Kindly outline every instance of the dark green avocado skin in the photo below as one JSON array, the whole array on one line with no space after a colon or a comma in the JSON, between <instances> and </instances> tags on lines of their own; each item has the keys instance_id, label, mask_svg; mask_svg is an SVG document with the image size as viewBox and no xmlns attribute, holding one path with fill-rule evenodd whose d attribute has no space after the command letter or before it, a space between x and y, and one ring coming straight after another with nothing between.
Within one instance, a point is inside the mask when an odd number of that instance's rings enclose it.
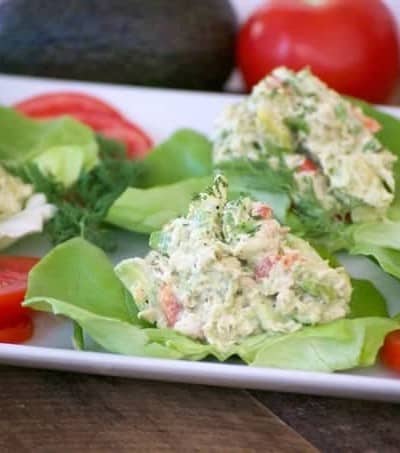
<instances>
[{"instance_id":1,"label":"dark green avocado skin","mask_svg":"<svg viewBox=\"0 0 400 453\"><path fill-rule=\"evenodd\" d=\"M235 14L229 0L0 0L0 72L18 74L152 86L205 90L220 90L234 66L234 55L236 24Z\"/></svg>"}]
</instances>

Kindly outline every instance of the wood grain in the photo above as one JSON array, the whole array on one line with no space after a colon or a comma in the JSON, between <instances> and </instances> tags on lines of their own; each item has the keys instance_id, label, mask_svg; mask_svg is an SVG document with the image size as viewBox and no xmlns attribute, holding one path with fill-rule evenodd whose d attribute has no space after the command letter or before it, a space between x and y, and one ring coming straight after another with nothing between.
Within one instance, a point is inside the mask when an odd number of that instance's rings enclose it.
<instances>
[{"instance_id":1,"label":"wood grain","mask_svg":"<svg viewBox=\"0 0 400 453\"><path fill-rule=\"evenodd\" d=\"M318 448L325 453L335 453L339 452L354 453L398 453L400 449L400 405L384 403L299 395L264 392L255 392L251 393L278 416Z\"/></svg>"},{"instance_id":2,"label":"wood grain","mask_svg":"<svg viewBox=\"0 0 400 453\"><path fill-rule=\"evenodd\" d=\"M123 379L1 367L0 372L0 384L2 395L0 414L0 452L12 453L21 452L155 452L159 451L196 452L297 452L306 453L318 451L245 391L207 387L148 382Z\"/></svg>"}]
</instances>

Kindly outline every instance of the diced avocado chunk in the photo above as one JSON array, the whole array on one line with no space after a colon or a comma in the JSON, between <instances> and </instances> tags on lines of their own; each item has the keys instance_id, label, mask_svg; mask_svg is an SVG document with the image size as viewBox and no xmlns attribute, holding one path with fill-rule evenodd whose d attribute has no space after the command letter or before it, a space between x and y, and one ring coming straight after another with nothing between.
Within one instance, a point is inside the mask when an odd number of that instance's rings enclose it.
<instances>
[{"instance_id":1,"label":"diced avocado chunk","mask_svg":"<svg viewBox=\"0 0 400 453\"><path fill-rule=\"evenodd\" d=\"M144 265L143 267L143 261L136 258L133 259L125 260L115 267L115 271L118 277L133 296L136 304L141 309L145 304L149 296L153 291L153 287L154 287L152 279L148 271Z\"/></svg>"},{"instance_id":2,"label":"diced avocado chunk","mask_svg":"<svg viewBox=\"0 0 400 453\"><path fill-rule=\"evenodd\" d=\"M260 108L257 113L257 117L259 122L264 127L266 134L270 136L273 141L278 145L288 151L293 150L293 141L290 129L285 125L284 121L272 112L262 108Z\"/></svg>"},{"instance_id":3,"label":"diced avocado chunk","mask_svg":"<svg viewBox=\"0 0 400 453\"><path fill-rule=\"evenodd\" d=\"M151 249L155 250L162 254L166 253L168 248L169 236L165 233L162 231L157 231L150 234L149 245Z\"/></svg>"}]
</instances>

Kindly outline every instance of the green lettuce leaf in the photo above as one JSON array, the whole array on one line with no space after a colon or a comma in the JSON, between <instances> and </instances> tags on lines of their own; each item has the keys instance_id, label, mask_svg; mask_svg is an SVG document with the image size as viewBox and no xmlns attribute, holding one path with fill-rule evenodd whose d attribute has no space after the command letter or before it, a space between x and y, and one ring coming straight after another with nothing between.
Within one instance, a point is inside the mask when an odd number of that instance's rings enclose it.
<instances>
[{"instance_id":1,"label":"green lettuce leaf","mask_svg":"<svg viewBox=\"0 0 400 453\"><path fill-rule=\"evenodd\" d=\"M353 290L350 305L350 311L349 318L356 319L354 318L371 317L389 317L389 315L386 302L384 298L381 294L371 282L367 280L351 279Z\"/></svg>"},{"instance_id":2,"label":"green lettuce leaf","mask_svg":"<svg viewBox=\"0 0 400 453\"><path fill-rule=\"evenodd\" d=\"M399 322L394 319L373 317L372 318L345 319L314 327L307 327L297 332L291 334L273 337L258 337L252 344L245 343L239 348L238 355L245 361L254 366L263 366L292 369L329 372L374 365L377 355L386 335L399 327Z\"/></svg>"},{"instance_id":3,"label":"green lettuce leaf","mask_svg":"<svg viewBox=\"0 0 400 453\"><path fill-rule=\"evenodd\" d=\"M73 299L74 306L91 312L95 312L100 316L105 316L127 322L137 322L137 309L132 299L119 280L115 277L113 267L104 252L83 239L75 238L63 243L55 248L45 257L39 263L29 275L29 286L27 294L27 299L41 295L45 295L50 298L63 300L67 302Z\"/></svg>"},{"instance_id":4,"label":"green lettuce leaf","mask_svg":"<svg viewBox=\"0 0 400 453\"><path fill-rule=\"evenodd\" d=\"M173 184L146 189L129 188L116 200L107 213L106 222L131 231L142 233L150 233L158 230L168 221L186 213L189 205L192 199L195 194L204 190L212 181L212 177L203 177L184 180Z\"/></svg>"},{"instance_id":5,"label":"green lettuce leaf","mask_svg":"<svg viewBox=\"0 0 400 453\"><path fill-rule=\"evenodd\" d=\"M9 108L0 107L0 163L8 167L18 170L25 165L36 164L44 174L48 174L67 187L76 181L82 170L90 170L98 163L98 146L93 132L84 125L67 116L49 121L36 121L28 118Z\"/></svg>"},{"instance_id":6,"label":"green lettuce leaf","mask_svg":"<svg viewBox=\"0 0 400 453\"><path fill-rule=\"evenodd\" d=\"M190 129L183 129L177 131L167 140L156 147L141 164L138 187L127 189L114 203L108 211L106 222L131 231L142 233L150 233L158 230L168 221L186 213L189 205L194 195L203 190L211 183L212 167L211 142L204 136Z\"/></svg>"},{"instance_id":7,"label":"green lettuce leaf","mask_svg":"<svg viewBox=\"0 0 400 453\"><path fill-rule=\"evenodd\" d=\"M369 224L350 226L337 222L332 222L332 213L326 212L311 195L297 201L294 210L292 205L293 191L293 178L289 171L283 167L277 170L270 169L265 163L253 163L243 160L228 162L213 171L225 173L230 183L230 191L229 195L231 199L246 195L269 204L273 209L276 217L283 223L289 225L294 233L311 241L314 246L323 246L331 252L346 250L353 254L363 254L377 260L384 270L397 277L400 275L400 263L397 259L397 252L399 245L398 222L387 222L383 224ZM194 193L204 189L205 185L198 177L207 177L212 173L211 154L211 144L205 137L193 131L181 130L155 149L144 162L142 181L138 184L146 189L128 189L109 210L107 222L136 232L150 233L161 228L163 224L175 217L185 213ZM392 220L400 219L400 121L392 116L376 109L361 101L351 100L363 109L366 114L378 120L383 128L377 135L383 145L399 156L395 171L397 182L397 193L395 201L390 209L389 216Z\"/></svg>"},{"instance_id":8,"label":"green lettuce leaf","mask_svg":"<svg viewBox=\"0 0 400 453\"><path fill-rule=\"evenodd\" d=\"M357 255L363 255L368 256L374 259L380 265L383 270L391 275L400 279L400 251L394 249L382 247L369 243L363 243L359 242L354 245L350 250L350 254Z\"/></svg>"},{"instance_id":9,"label":"green lettuce leaf","mask_svg":"<svg viewBox=\"0 0 400 453\"><path fill-rule=\"evenodd\" d=\"M271 336L259 335L244 340L239 346L224 354L219 353L213 347L191 339L170 329L157 329L140 320L134 302L114 272L113 267L104 253L83 239L73 239L52 250L31 272L29 276L27 299L23 304L34 309L66 316L76 323L74 341L80 347L84 347L83 332L108 351L128 355L199 360L211 355L222 361L233 355L237 355L250 365L320 371L332 371L373 364L386 333L399 327L399 322L388 318L372 317L346 319L315 327L308 327L292 334ZM370 298L372 294L365 285L358 298Z\"/></svg>"},{"instance_id":10,"label":"green lettuce leaf","mask_svg":"<svg viewBox=\"0 0 400 453\"><path fill-rule=\"evenodd\" d=\"M151 233L160 229L167 222L179 216L186 214L194 195L206 189L212 182L212 176L188 179L172 184L145 189L129 188L113 203L107 214L106 222L134 232L143 233ZM272 208L276 216L280 220L285 217L290 204L290 198L283 192L271 192L267 190L263 190L262 186L253 185L249 182L246 186L245 180L236 179L229 186L229 198L234 199L240 196L247 195L266 203Z\"/></svg>"},{"instance_id":11,"label":"green lettuce leaf","mask_svg":"<svg viewBox=\"0 0 400 453\"><path fill-rule=\"evenodd\" d=\"M400 250L400 222L383 222L379 223L368 223L354 226L352 229L352 234L353 238L356 243L369 243L369 244L386 248L391 248L396 250Z\"/></svg>"},{"instance_id":12,"label":"green lettuce leaf","mask_svg":"<svg viewBox=\"0 0 400 453\"><path fill-rule=\"evenodd\" d=\"M107 350L116 353L140 356L201 359L213 352L212 347L196 342L169 329L161 329L149 328L147 323L140 320L137 316L137 309L130 295L114 272L113 267L104 252L83 239L76 238L57 246L30 272L26 299L24 305L35 309L69 317L87 334L97 343ZM82 334L79 327L75 327L74 343L78 343L78 347L83 347Z\"/></svg>"},{"instance_id":13,"label":"green lettuce leaf","mask_svg":"<svg viewBox=\"0 0 400 453\"><path fill-rule=\"evenodd\" d=\"M165 185L174 183L186 179L203 177L212 174L212 146L210 141L203 135L193 130L187 129L182 129L175 132L170 138L153 149L143 162L143 172L141 184L145 188Z\"/></svg>"},{"instance_id":14,"label":"green lettuce leaf","mask_svg":"<svg viewBox=\"0 0 400 453\"><path fill-rule=\"evenodd\" d=\"M351 231L353 243L348 250L350 254L357 255L364 255L370 257L379 263L379 264L384 271L400 279L400 222L393 222L388 221L380 223L370 223L352 226Z\"/></svg>"}]
</instances>

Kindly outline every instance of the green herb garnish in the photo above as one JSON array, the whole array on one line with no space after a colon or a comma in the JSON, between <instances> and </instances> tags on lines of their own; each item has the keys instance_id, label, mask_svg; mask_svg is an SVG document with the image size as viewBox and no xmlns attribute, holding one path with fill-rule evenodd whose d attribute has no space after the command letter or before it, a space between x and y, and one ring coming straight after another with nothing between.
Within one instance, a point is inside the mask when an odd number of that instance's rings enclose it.
<instances>
[{"instance_id":1,"label":"green herb garnish","mask_svg":"<svg viewBox=\"0 0 400 453\"><path fill-rule=\"evenodd\" d=\"M304 132L305 134L309 134L310 130L309 126L306 121L305 119L300 116L296 116L298 117L288 117L285 119L285 123L289 128L291 131L296 133L299 132Z\"/></svg>"},{"instance_id":2,"label":"green herb garnish","mask_svg":"<svg viewBox=\"0 0 400 453\"><path fill-rule=\"evenodd\" d=\"M112 204L127 188L136 184L140 172L138 163L127 159L124 146L114 141L98 136L97 140L99 145L100 157L99 164L90 171L82 173L77 182L67 189L49 177L41 173L37 166L30 163L19 169L18 174L23 180L32 184L37 192L44 193L50 203L54 204L57 208L56 215L45 225L45 232L54 246L76 236L82 237L110 252L116 248L116 241L112 234L113 228L104 222L107 213Z\"/></svg>"}]
</instances>

